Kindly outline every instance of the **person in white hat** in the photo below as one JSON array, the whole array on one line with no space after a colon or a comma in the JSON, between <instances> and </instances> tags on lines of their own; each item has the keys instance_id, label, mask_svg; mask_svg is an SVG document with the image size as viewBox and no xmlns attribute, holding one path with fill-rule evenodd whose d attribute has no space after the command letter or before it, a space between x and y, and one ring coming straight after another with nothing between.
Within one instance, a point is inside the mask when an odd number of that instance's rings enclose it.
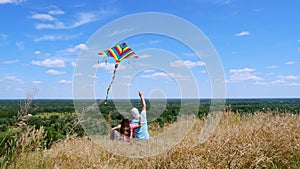
<instances>
[{"instance_id":1,"label":"person in white hat","mask_svg":"<svg viewBox=\"0 0 300 169\"><path fill-rule=\"evenodd\" d=\"M134 107L134 108L131 109L131 113L133 117L133 120L132 118L131 123L135 124L139 124L139 119L141 119L141 126L140 128L135 128L134 131L134 136L139 140L148 140L149 138L148 127L147 122L146 107L146 103L144 99L143 95L141 91L139 91L139 96L141 100L142 105L142 109L140 114L138 110L138 109ZM140 117L141 115L141 118Z\"/></svg>"}]
</instances>

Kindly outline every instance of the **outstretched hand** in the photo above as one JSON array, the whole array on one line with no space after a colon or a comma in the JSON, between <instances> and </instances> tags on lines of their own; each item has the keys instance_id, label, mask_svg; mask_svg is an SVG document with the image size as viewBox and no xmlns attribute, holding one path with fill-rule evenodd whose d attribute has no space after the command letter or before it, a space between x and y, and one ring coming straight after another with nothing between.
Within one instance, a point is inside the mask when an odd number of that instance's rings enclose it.
<instances>
[{"instance_id":1,"label":"outstretched hand","mask_svg":"<svg viewBox=\"0 0 300 169\"><path fill-rule=\"evenodd\" d=\"M139 91L139 96L141 100L142 106L142 110L145 111L146 109L146 103L143 97L143 95L141 91Z\"/></svg>"}]
</instances>

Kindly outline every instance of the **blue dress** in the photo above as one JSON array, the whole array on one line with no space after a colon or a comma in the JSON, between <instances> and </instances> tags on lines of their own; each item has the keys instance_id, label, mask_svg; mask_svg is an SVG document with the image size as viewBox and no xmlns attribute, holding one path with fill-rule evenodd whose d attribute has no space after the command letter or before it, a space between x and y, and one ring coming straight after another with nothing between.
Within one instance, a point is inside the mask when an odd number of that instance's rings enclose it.
<instances>
[{"instance_id":1,"label":"blue dress","mask_svg":"<svg viewBox=\"0 0 300 169\"><path fill-rule=\"evenodd\" d=\"M142 122L142 126L139 128L134 129L134 133L135 137L139 140L148 140L149 138L148 128L147 121L146 112L144 109L141 113ZM131 122L132 123L136 125L138 125L139 121L139 119L132 119Z\"/></svg>"}]
</instances>

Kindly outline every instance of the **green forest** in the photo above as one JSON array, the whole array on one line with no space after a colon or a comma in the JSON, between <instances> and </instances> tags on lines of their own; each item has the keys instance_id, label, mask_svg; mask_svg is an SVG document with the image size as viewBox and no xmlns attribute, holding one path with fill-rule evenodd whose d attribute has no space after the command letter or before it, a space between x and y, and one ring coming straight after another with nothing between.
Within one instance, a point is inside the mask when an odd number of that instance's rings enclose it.
<instances>
[{"instance_id":1,"label":"green forest","mask_svg":"<svg viewBox=\"0 0 300 169\"><path fill-rule=\"evenodd\" d=\"M67 134L82 136L84 135L84 131L78 122L73 103L73 100L33 100L29 108L29 112L28 113L32 115L28 120L28 124L37 128L44 127L47 134L46 138L47 142L46 147L50 146L52 142L59 140L63 140ZM235 113L243 114L247 113L264 112L292 113L296 114L300 114L300 99L226 99L225 111L231 111ZM0 100L0 139L2 140L10 126L15 125L21 105L26 100ZM177 99L169 99L165 109L161 115L152 122L160 123L159 124L162 128L165 123L171 123L175 121L180 109L181 100ZM105 119L113 126L119 124L123 117L120 113L118 113L112 101L105 105L98 104L100 111ZM206 115L209 111L211 99L201 99L198 113L198 117L200 118ZM138 106L139 100L131 100L132 104ZM149 106L150 107L149 101L146 100Z\"/></svg>"}]
</instances>

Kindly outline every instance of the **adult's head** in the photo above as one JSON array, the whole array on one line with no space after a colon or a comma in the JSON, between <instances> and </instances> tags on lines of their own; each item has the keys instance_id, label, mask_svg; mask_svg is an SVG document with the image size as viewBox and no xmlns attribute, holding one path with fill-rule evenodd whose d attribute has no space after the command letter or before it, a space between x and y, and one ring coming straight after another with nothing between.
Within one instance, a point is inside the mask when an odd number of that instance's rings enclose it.
<instances>
[{"instance_id":1,"label":"adult's head","mask_svg":"<svg viewBox=\"0 0 300 169\"><path fill-rule=\"evenodd\" d=\"M137 108L132 108L131 111L131 113L134 119L138 119L139 117L139 112Z\"/></svg>"}]
</instances>

